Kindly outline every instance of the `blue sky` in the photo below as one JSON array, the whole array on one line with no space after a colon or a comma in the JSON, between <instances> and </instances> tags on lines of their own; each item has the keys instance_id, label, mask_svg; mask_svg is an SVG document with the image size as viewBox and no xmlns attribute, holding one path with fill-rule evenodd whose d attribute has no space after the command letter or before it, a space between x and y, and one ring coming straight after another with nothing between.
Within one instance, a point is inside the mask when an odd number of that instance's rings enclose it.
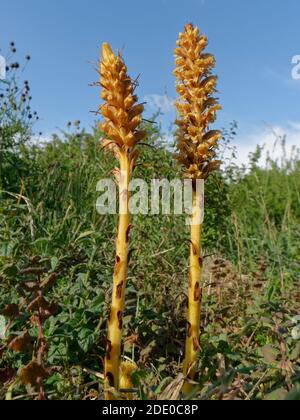
<instances>
[{"instance_id":1,"label":"blue sky","mask_svg":"<svg viewBox=\"0 0 300 420\"><path fill-rule=\"evenodd\" d=\"M87 128L93 123L94 117L89 111L96 110L99 103L99 91L88 85L98 79L93 65L98 61L101 42L109 41L113 48L122 50L131 76L141 75L138 93L141 100L147 97L165 105L164 125L166 129L173 118L170 104L161 97L166 93L170 99L175 97L173 70L173 50L178 34L186 23L191 21L200 28L210 39L208 51L214 53L217 59L217 73L219 77L219 95L223 110L217 123L222 127L227 127L232 120L237 120L240 126L238 142L244 145L248 142L253 142L265 128L264 122L290 133L294 142L300 142L297 136L300 131L300 81L291 79L292 57L300 54L300 38L299 31L300 1L296 0L285 2L281 0L153 0L149 1L125 0L53 0L49 1L31 0L1 0L0 27L0 54L4 53L10 41L15 41L20 57L29 52L32 58L25 75L31 82L33 102L42 119L35 130L49 134L58 127L64 128L68 120L80 119ZM150 99L148 113L153 111Z\"/></svg>"}]
</instances>

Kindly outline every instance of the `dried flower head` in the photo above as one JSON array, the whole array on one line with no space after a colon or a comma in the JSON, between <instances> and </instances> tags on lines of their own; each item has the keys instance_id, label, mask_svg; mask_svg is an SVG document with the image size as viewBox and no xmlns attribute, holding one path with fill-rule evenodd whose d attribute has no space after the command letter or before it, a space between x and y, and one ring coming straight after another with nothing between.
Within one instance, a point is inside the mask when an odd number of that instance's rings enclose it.
<instances>
[{"instance_id":1,"label":"dried flower head","mask_svg":"<svg viewBox=\"0 0 300 420\"><path fill-rule=\"evenodd\" d=\"M213 55L204 53L208 41L206 37L200 34L199 29L191 24L185 25L185 31L179 34L179 38L175 52L175 58L176 68L174 72L176 79L176 89L179 97L175 104L179 115L176 123L178 127L177 131L178 161L188 168L185 173L185 177L193 179L206 179L211 172L219 167L220 161L215 160L215 148L221 136L221 132L216 130L209 131L209 126L216 120L216 112L221 109L216 98L214 96L216 89L217 77L212 75L212 70L215 65L215 59Z\"/></svg>"},{"instance_id":2,"label":"dried flower head","mask_svg":"<svg viewBox=\"0 0 300 420\"><path fill-rule=\"evenodd\" d=\"M101 78L100 83L103 89L101 95L105 103L99 108L104 118L104 122L100 126L101 130L109 137L104 142L104 146L109 146L118 157L120 152L130 152L138 142L145 137L145 132L138 129L142 120L142 113L145 107L141 104L138 104L138 98L134 93L136 85L127 74L127 68L119 53L116 56L108 44L104 42L102 50L102 57L100 65L100 72Z\"/></svg>"}]
</instances>

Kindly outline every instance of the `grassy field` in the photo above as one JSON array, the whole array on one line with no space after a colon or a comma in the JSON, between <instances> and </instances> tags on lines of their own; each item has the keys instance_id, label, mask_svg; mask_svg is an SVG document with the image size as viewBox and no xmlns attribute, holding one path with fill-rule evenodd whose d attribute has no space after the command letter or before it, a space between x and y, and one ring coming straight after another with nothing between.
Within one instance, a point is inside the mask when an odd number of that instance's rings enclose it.
<instances>
[{"instance_id":1,"label":"grassy field","mask_svg":"<svg viewBox=\"0 0 300 420\"><path fill-rule=\"evenodd\" d=\"M30 109L30 99L16 92L16 79L12 76L7 86L1 85L0 96L0 312L0 399L34 399L38 393L28 382L28 375L38 376L36 371L24 372L24 366L30 366L33 354L39 354L45 366L45 390L47 399L103 399L103 363L114 259L115 216L101 216L96 213L97 181L109 176L115 164L113 157L101 150L98 130L88 133L78 127L70 128L43 146L30 144L32 122L36 116ZM254 150L247 168L235 165L233 157L208 180L206 187L204 238L204 263L201 348L198 370L199 374L193 399L300 399L300 262L300 158L296 150L291 157L285 154L284 139L276 139L283 159L276 161L270 157L262 164L258 165L261 149ZM183 216L135 216L133 223L127 293L127 306L124 322L124 357L137 362L138 370L132 377L137 390L134 399L178 399L182 381L181 375L186 326L186 297L188 265L188 230ZM181 174L171 152L163 143L158 124L145 123L148 146L139 146L141 155L135 175L144 179L177 177ZM38 290L43 298L42 315L38 321L33 315L32 298ZM236 129L234 125L224 136L224 144L229 143Z\"/></svg>"}]
</instances>

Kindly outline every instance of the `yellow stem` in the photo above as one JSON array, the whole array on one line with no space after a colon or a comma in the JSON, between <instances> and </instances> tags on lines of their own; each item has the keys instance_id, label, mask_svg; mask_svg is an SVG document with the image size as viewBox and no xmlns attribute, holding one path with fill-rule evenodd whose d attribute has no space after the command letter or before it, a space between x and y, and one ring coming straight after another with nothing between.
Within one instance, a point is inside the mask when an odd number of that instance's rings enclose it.
<instances>
[{"instance_id":1,"label":"yellow stem","mask_svg":"<svg viewBox=\"0 0 300 420\"><path fill-rule=\"evenodd\" d=\"M184 366L184 375L188 378L183 387L183 392L186 396L190 395L193 390L193 385L188 382L188 380L194 380L197 368L197 363L199 351L200 320L201 302L202 293L201 284L202 263L203 261L201 255L201 230L202 226L200 222L201 201L195 189L193 192L193 209L191 225L190 266L188 296L188 304L187 331Z\"/></svg>"},{"instance_id":2,"label":"yellow stem","mask_svg":"<svg viewBox=\"0 0 300 420\"><path fill-rule=\"evenodd\" d=\"M116 245L116 260L113 281L112 303L109 318L107 342L107 349L105 361L105 379L106 384L105 399L110 400L114 399L113 394L107 390L112 387L119 392L119 383L122 333L123 316L125 301L126 279L128 268L128 248L130 225L130 218L128 205L129 203L129 193L128 189L131 175L130 160L127 154L122 153L120 160L120 167L119 190L120 197L119 222Z\"/></svg>"}]
</instances>

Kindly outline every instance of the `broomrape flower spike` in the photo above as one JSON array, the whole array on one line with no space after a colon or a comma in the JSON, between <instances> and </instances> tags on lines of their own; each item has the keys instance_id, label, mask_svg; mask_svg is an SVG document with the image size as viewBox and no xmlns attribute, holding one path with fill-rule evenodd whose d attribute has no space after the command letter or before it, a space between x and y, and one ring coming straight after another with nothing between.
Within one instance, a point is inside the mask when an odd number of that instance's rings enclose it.
<instances>
[{"instance_id":1,"label":"broomrape flower spike","mask_svg":"<svg viewBox=\"0 0 300 420\"><path fill-rule=\"evenodd\" d=\"M196 190L196 180L206 180L210 173L218 168L221 162L215 159L216 155L215 149L222 135L220 131L209 129L210 124L215 122L217 111L221 109L218 100L214 96L216 89L217 77L212 75L212 70L215 65L215 59L213 55L204 52L208 42L207 38L200 34L199 29L191 24L187 24L183 33L180 33L175 52L175 59L176 67L174 73L176 77L176 89L179 96L175 104L178 112L176 123L178 128L176 132L178 153L176 158L186 168L183 177L194 180L193 197L193 205L191 229L189 286L188 299L188 322L184 366L184 373L187 378L183 388L184 395L190 395L193 389L190 382L194 379L196 372L196 366L199 350L200 316L202 290L201 285L201 274L203 262L201 248L201 233L202 227L199 221L199 210L201 202Z\"/></svg>"},{"instance_id":2,"label":"broomrape flower spike","mask_svg":"<svg viewBox=\"0 0 300 420\"><path fill-rule=\"evenodd\" d=\"M105 361L106 399L114 399L113 390L119 391L120 383L120 369L121 347L123 317L125 302L125 293L128 264L130 223L129 204L129 184L138 154L135 145L145 137L145 132L138 129L142 120L143 105L138 104L138 98L134 93L136 85L128 75L126 66L120 54L116 55L107 43L103 43L100 66L100 83L102 87L101 96L105 103L99 108L105 120L100 124L100 128L106 137L103 141L103 147L111 151L119 162L119 168L115 168L113 172L119 187L120 206L119 213L119 223L116 242L116 259L113 280L113 287L112 302L108 324L107 349Z\"/></svg>"}]
</instances>

